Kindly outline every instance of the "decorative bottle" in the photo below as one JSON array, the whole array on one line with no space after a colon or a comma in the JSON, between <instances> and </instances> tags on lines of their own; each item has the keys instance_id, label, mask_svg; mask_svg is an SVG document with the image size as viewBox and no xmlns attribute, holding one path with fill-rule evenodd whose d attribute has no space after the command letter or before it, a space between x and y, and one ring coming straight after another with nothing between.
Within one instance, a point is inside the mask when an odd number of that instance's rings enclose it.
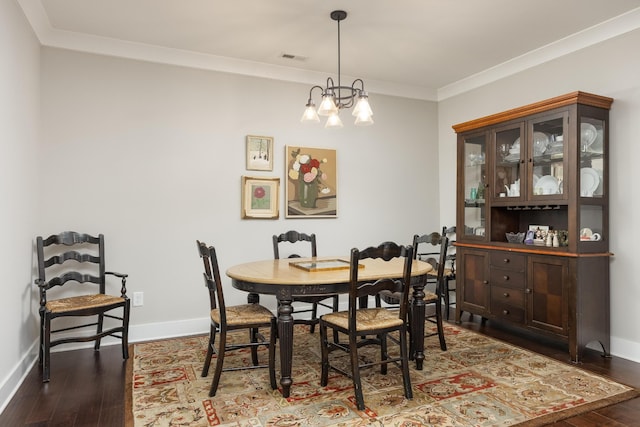
<instances>
[{"instance_id":1,"label":"decorative bottle","mask_svg":"<svg viewBox=\"0 0 640 427\"><path fill-rule=\"evenodd\" d=\"M552 246L555 247L559 247L559 240L557 232L553 234Z\"/></svg>"},{"instance_id":2,"label":"decorative bottle","mask_svg":"<svg viewBox=\"0 0 640 427\"><path fill-rule=\"evenodd\" d=\"M552 246L553 242L553 232L549 231L547 234L546 239L545 246L550 247Z\"/></svg>"}]
</instances>

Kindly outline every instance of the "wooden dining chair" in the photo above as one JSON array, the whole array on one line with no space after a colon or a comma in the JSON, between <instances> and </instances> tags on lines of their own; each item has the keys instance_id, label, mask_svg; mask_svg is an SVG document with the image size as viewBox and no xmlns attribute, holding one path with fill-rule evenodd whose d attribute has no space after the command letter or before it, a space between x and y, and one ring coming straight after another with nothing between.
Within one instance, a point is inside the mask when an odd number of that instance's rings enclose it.
<instances>
[{"instance_id":1,"label":"wooden dining chair","mask_svg":"<svg viewBox=\"0 0 640 427\"><path fill-rule=\"evenodd\" d=\"M356 248L351 250L350 264L349 310L324 314L320 319L321 355L322 360L321 379L321 386L327 386L329 368L352 378L357 407L360 411L365 409L360 370L364 368L379 365L381 374L387 374L388 363L399 365L402 373L405 397L409 400L413 397L409 375L407 339L407 325L408 297L410 286L413 251L411 246L400 246L392 242L386 242L376 247L370 247L360 251ZM378 258L388 261L395 258L404 258L404 266L401 279L380 279L370 282L360 282L358 275L359 271L359 261L368 258ZM359 299L377 295L381 290L399 294L399 310L382 307L368 308L359 308ZM329 354L337 349L350 355L350 372L330 363ZM380 360L360 359L358 349L371 345L380 346ZM348 342L333 342L328 340L328 328L348 336ZM399 344L399 356L391 356L388 352L388 341ZM397 339L392 338L391 332L397 332Z\"/></svg>"},{"instance_id":2,"label":"wooden dining chair","mask_svg":"<svg viewBox=\"0 0 640 427\"><path fill-rule=\"evenodd\" d=\"M445 268L443 274L443 281L442 294L444 301L444 305L445 311L444 316L445 320L449 320L450 310L451 306L456 304L455 299L451 302L451 293L455 296L456 288L451 286L452 281L455 285L456 279L456 250L455 246L456 236L456 226L449 227L443 226L442 235L447 236L448 242Z\"/></svg>"},{"instance_id":3,"label":"wooden dining chair","mask_svg":"<svg viewBox=\"0 0 640 427\"><path fill-rule=\"evenodd\" d=\"M222 371L264 368L268 368L271 388L277 389L275 373L275 349L277 333L276 318L270 310L256 303L232 306L226 306L215 248L197 240L198 252L204 263L204 273L205 284L209 292L211 325L207 351L201 376L207 376L213 354L216 353L216 361L215 370L209 393L211 397L216 395ZM241 350L249 347L251 352L252 365L246 365L223 368L224 359L227 351ZM249 331L249 342L239 342L227 343L228 333L232 331L245 329ZM258 354L258 349L261 345L268 347L268 365L259 365ZM269 339L265 337L258 328L269 328ZM215 338L219 334L217 346Z\"/></svg>"},{"instance_id":4,"label":"wooden dining chair","mask_svg":"<svg viewBox=\"0 0 640 427\"><path fill-rule=\"evenodd\" d=\"M105 271L105 260L104 237L101 233L97 236L71 231L67 231L45 238L38 236L36 240L38 269L38 277L34 282L39 288L40 339L39 360L42 370L42 382L50 382L50 351L52 347L65 343L94 341L94 350L99 351L102 337L111 336L121 340L123 358L128 360L128 336L130 301L126 294L126 282L127 274ZM119 278L117 288L107 292L107 277ZM103 326L105 318L117 321L105 330ZM72 331L86 330L95 327L95 332L74 334ZM67 318L64 324L52 321L63 317ZM69 321L69 318L85 320Z\"/></svg>"},{"instance_id":5,"label":"wooden dining chair","mask_svg":"<svg viewBox=\"0 0 640 427\"><path fill-rule=\"evenodd\" d=\"M415 251L415 258L427 262L432 266L432 270L426 276L417 279L425 281L424 300L426 305L433 305L435 309L433 314L425 314L425 320L435 324L437 332L425 334L425 337L438 335L442 352L447 350L443 326L443 316L442 311L443 291L445 280L445 272L447 252L449 247L448 236L437 233L431 233L424 235L414 235L413 242L413 246ZM419 252L420 246L424 247L424 244L433 246L438 245L438 252ZM434 291L427 290L426 288L430 283L434 284ZM412 337L412 340L417 338Z\"/></svg>"},{"instance_id":6,"label":"wooden dining chair","mask_svg":"<svg viewBox=\"0 0 640 427\"><path fill-rule=\"evenodd\" d=\"M306 296L297 296L293 298L294 302L308 303L307 308L296 308L294 313L311 313L310 319L306 319L298 317L294 319L294 324L304 324L310 326L310 333L314 333L315 327L318 323L318 307L321 306L329 309L334 312L339 310L339 296L336 294L325 294L327 295L316 296L312 295ZM289 243L289 249L294 248L299 249L299 242L309 242L310 246L310 257L317 257L316 235L303 233L293 230L272 237L273 245L274 259L280 259L280 246ZM294 258L301 257L300 253L297 251L286 256L289 258ZM327 299L331 299L331 305L325 302Z\"/></svg>"},{"instance_id":7,"label":"wooden dining chair","mask_svg":"<svg viewBox=\"0 0 640 427\"><path fill-rule=\"evenodd\" d=\"M425 276L412 278L412 285L418 280L422 281L424 295L423 299L425 306L434 306L433 314L425 312L425 321L436 324L436 332L426 334L424 338L438 334L441 350L447 350L443 327L442 302L442 292L444 281L445 263L448 246L448 238L437 232L433 232L428 234L414 235L412 243L414 259L427 262L432 266L432 270ZM376 306L381 307L381 300L391 307L398 307L400 294L382 290L376 297ZM410 358L413 359L415 347L414 340L419 339L411 334L412 330L409 326ZM410 294L407 322L411 325L414 320L412 306L412 294ZM433 284L433 292L426 288Z\"/></svg>"}]
</instances>

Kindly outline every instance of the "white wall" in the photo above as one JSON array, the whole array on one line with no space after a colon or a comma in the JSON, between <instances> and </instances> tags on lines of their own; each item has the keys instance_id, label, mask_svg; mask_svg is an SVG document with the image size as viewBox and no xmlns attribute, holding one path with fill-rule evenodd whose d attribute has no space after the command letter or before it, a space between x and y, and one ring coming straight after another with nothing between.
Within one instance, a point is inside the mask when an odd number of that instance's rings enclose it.
<instances>
[{"instance_id":1,"label":"white wall","mask_svg":"<svg viewBox=\"0 0 640 427\"><path fill-rule=\"evenodd\" d=\"M351 247L377 244L388 239L410 244L413 234L439 229L437 166L437 120L435 103L370 94L376 122L372 127L355 128L351 116L344 116L345 126L341 131L299 124L309 88L304 85L44 48L42 58L42 168L55 165L55 175L41 174L41 184L55 184L55 190L42 191L39 197L44 209L61 201L81 200L81 204L45 210L37 233L48 234L68 229L105 234L109 269L129 273L129 293L144 291L145 306L132 308L132 340L136 340L208 329L208 307L195 240L200 239L217 247L222 270L233 264L272 257L271 235L293 229L317 233L320 255L347 255ZM285 178L285 148L285 144L337 149L338 172L338 219L284 219L284 213L279 220L241 220L240 215L240 181L242 175L265 175ZM245 136L249 134L275 137L274 173L245 171ZM230 303L246 302L246 294L231 288L229 279L223 278L229 284L226 296ZM265 303L275 308L275 298L264 297Z\"/></svg>"},{"instance_id":2,"label":"white wall","mask_svg":"<svg viewBox=\"0 0 640 427\"><path fill-rule=\"evenodd\" d=\"M3 347L0 353L0 411L30 365L33 359L33 343L38 331L36 296L32 282L31 265L33 251L32 242L37 212L37 191L35 179L39 172L36 158L39 121L39 63L40 47L16 2L2 1L0 5L0 87L0 233L0 254L1 276L0 319Z\"/></svg>"},{"instance_id":3,"label":"white wall","mask_svg":"<svg viewBox=\"0 0 640 427\"><path fill-rule=\"evenodd\" d=\"M637 219L640 215L640 199L634 191L635 182L640 182L640 145L638 141L640 134L640 56L637 51L640 44L640 31L635 31L585 49L467 93L439 102L439 108L440 164L455 164L456 140L452 125L577 90L589 92L614 98L610 116L610 234L610 249L614 254L611 263L611 353L640 362L640 330L633 318L640 308L640 265L637 258L637 245L640 240L640 230ZM440 168L440 218L454 217L455 213L455 168Z\"/></svg>"}]
</instances>

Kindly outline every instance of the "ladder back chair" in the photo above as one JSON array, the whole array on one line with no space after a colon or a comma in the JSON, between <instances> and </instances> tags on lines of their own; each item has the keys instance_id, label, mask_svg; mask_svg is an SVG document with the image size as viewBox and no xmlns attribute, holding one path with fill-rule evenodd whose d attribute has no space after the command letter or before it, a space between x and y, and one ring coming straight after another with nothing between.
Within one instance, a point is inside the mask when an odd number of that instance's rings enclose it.
<instances>
[{"instance_id":1,"label":"ladder back chair","mask_svg":"<svg viewBox=\"0 0 640 427\"><path fill-rule=\"evenodd\" d=\"M294 324L304 324L310 326L310 333L314 333L315 327L319 322L318 315L318 307L321 306L329 309L334 312L339 310L339 298L337 294L317 296L312 295L306 296L297 296L293 298L293 302L301 302L311 305L307 308L295 309L294 313L311 313L310 319L294 318ZM293 244L299 249L299 242L309 242L311 257L317 257L316 235L303 233L293 230L272 237L273 245L274 259L280 259L280 245L286 242ZM299 253L288 254L288 258L297 258L302 256ZM324 301L331 298L331 306Z\"/></svg>"},{"instance_id":2,"label":"ladder back chair","mask_svg":"<svg viewBox=\"0 0 640 427\"><path fill-rule=\"evenodd\" d=\"M404 395L408 400L413 398L409 373L407 339L407 315L413 255L411 246L400 246L392 242L386 242L376 247L370 247L360 251L356 248L351 250L350 265L349 310L325 314L320 319L321 353L322 360L321 379L321 386L327 386L329 368L352 378L357 407L360 411L365 409L360 370L364 368L379 365L381 374L387 374L387 364L392 363L400 366L404 387ZM369 258L379 258L386 261L396 258L404 258L404 265L400 279L381 279L370 282L360 282L358 276L358 261ZM359 298L378 295L382 290L399 294L399 306L398 310L381 307L369 308L359 308ZM337 349L350 355L350 370L330 363L329 354ZM380 359L376 360L360 358L358 352L359 348L373 345L380 347ZM348 342L333 342L328 340L328 328L348 336ZM399 345L398 353L391 356L388 351L387 339ZM392 338L391 332L397 332L397 339Z\"/></svg>"},{"instance_id":3,"label":"ladder back chair","mask_svg":"<svg viewBox=\"0 0 640 427\"><path fill-rule=\"evenodd\" d=\"M213 354L216 353L216 365L209 393L210 398L215 396L218 388L222 372L227 371L262 368L268 368L271 389L277 389L275 373L275 349L277 333L276 318L271 311L259 304L253 303L226 307L215 248L197 240L198 251L204 265L204 281L209 293L211 326L207 351L201 376L207 377ZM226 352L248 348L251 352L252 365L235 366L227 368L223 367ZM237 330L249 330L249 342L227 343L228 333ZM268 348L268 364L259 364L258 349L261 345ZM259 328L269 329L269 339L262 334ZM216 348L216 335L219 335L218 342Z\"/></svg>"},{"instance_id":4,"label":"ladder back chair","mask_svg":"<svg viewBox=\"0 0 640 427\"><path fill-rule=\"evenodd\" d=\"M52 347L65 343L94 341L94 350L99 351L102 337L111 336L121 340L123 358L128 360L128 330L130 310L130 301L126 294L126 284L127 274L105 271L105 258L104 237L101 233L97 236L70 231L64 232L44 238L39 235L36 239L36 246L38 262L38 277L34 282L39 288L40 339L39 360L42 371L42 382L50 382L50 351ZM120 279L119 292L115 295L106 293L106 276L114 276ZM52 320L64 317L84 317L84 320L67 323L65 327L52 327ZM105 318L112 319L107 322L115 324L104 329ZM95 326L95 333L87 332L86 328ZM77 335L69 331L85 330Z\"/></svg>"},{"instance_id":5,"label":"ladder back chair","mask_svg":"<svg viewBox=\"0 0 640 427\"><path fill-rule=\"evenodd\" d=\"M426 337L438 335L442 352L447 350L443 326L443 321L442 306L445 269L447 253L449 245L447 236L436 233L432 233L425 235L414 235L413 242L413 246L416 251L415 258L429 263L434 268L421 280L426 280L424 294L424 298L425 304L433 304L436 311L432 314L425 314L425 320L435 324L436 326L436 332L424 335ZM434 246L439 245L439 252L418 253L419 247L426 244ZM435 288L433 292L426 289L426 286L431 283L435 284Z\"/></svg>"},{"instance_id":6,"label":"ladder back chair","mask_svg":"<svg viewBox=\"0 0 640 427\"><path fill-rule=\"evenodd\" d=\"M449 321L450 307L455 304L455 299L451 302L451 292L455 295L456 289L454 285L453 289L449 284L456 281L456 250L455 252L456 226L448 227L443 227L442 235L448 236L448 244L445 269L443 275L444 282L442 291L444 300L445 310L445 319Z\"/></svg>"}]
</instances>

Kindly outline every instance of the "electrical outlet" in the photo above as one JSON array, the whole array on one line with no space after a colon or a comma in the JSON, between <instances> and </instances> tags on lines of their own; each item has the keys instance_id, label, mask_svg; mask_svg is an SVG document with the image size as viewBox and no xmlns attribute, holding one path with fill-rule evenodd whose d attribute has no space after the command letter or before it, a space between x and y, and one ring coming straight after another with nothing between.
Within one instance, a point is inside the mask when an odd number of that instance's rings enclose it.
<instances>
[{"instance_id":1,"label":"electrical outlet","mask_svg":"<svg viewBox=\"0 0 640 427\"><path fill-rule=\"evenodd\" d=\"M143 292L134 292L133 295L133 306L143 306L144 302L143 296Z\"/></svg>"}]
</instances>

